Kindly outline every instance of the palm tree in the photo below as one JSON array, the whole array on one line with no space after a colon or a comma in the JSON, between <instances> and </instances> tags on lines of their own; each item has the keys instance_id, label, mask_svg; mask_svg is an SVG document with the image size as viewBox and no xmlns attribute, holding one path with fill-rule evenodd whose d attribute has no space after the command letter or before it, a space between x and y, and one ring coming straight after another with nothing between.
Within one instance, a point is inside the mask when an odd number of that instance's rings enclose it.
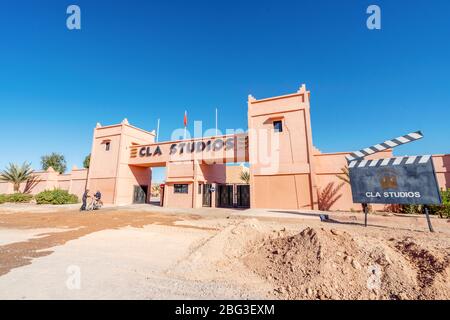
<instances>
[{"instance_id":1,"label":"palm tree","mask_svg":"<svg viewBox=\"0 0 450 320\"><path fill-rule=\"evenodd\" d=\"M243 170L240 174L240 179L247 184L249 184L250 180L250 174L247 170Z\"/></svg>"},{"instance_id":2,"label":"palm tree","mask_svg":"<svg viewBox=\"0 0 450 320\"><path fill-rule=\"evenodd\" d=\"M4 171L0 172L0 180L8 182L13 183L15 193L19 192L20 184L29 180L33 178L33 171L30 164L25 161L21 166L14 164L10 163L8 167Z\"/></svg>"}]
</instances>

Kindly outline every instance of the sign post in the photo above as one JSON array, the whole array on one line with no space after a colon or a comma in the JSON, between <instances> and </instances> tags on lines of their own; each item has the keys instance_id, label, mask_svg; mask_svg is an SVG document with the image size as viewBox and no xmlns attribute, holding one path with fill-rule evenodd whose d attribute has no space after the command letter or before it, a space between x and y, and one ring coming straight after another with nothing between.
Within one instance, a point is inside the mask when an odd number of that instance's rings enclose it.
<instances>
[{"instance_id":1,"label":"sign post","mask_svg":"<svg viewBox=\"0 0 450 320\"><path fill-rule=\"evenodd\" d=\"M429 214L428 206L425 206L425 212L428 225L430 232L434 232L434 230L432 226Z\"/></svg>"},{"instance_id":2,"label":"sign post","mask_svg":"<svg viewBox=\"0 0 450 320\"><path fill-rule=\"evenodd\" d=\"M365 215L365 227L367 227L368 211L369 211L368 206L368 204L367 203L363 203L362 206L363 206L363 210Z\"/></svg>"}]
</instances>

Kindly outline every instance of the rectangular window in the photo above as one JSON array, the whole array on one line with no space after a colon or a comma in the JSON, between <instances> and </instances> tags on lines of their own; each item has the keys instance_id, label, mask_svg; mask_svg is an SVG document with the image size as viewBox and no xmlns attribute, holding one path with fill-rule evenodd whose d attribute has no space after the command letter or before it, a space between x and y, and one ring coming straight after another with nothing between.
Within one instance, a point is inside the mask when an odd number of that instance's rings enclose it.
<instances>
[{"instance_id":1,"label":"rectangular window","mask_svg":"<svg viewBox=\"0 0 450 320\"><path fill-rule=\"evenodd\" d=\"M105 149L106 151L110 151L110 142L106 142L105 145Z\"/></svg>"},{"instance_id":2,"label":"rectangular window","mask_svg":"<svg viewBox=\"0 0 450 320\"><path fill-rule=\"evenodd\" d=\"M282 122L281 120L278 120L273 122L274 132L281 132L283 131Z\"/></svg>"},{"instance_id":3,"label":"rectangular window","mask_svg":"<svg viewBox=\"0 0 450 320\"><path fill-rule=\"evenodd\" d=\"M202 185L200 182L198 185L198 194L202 194Z\"/></svg>"},{"instance_id":4,"label":"rectangular window","mask_svg":"<svg viewBox=\"0 0 450 320\"><path fill-rule=\"evenodd\" d=\"M188 192L188 184L174 184L174 193L180 193L187 194Z\"/></svg>"}]
</instances>

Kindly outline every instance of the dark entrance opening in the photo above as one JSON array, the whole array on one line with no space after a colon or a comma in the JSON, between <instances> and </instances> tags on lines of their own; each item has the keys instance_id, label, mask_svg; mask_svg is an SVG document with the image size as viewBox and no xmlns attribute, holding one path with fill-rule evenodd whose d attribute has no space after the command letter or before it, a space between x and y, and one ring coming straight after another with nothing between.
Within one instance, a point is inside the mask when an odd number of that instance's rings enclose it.
<instances>
[{"instance_id":1,"label":"dark entrance opening","mask_svg":"<svg viewBox=\"0 0 450 320\"><path fill-rule=\"evenodd\" d=\"M220 207L233 207L233 185L218 185L217 188L217 206Z\"/></svg>"},{"instance_id":2,"label":"dark entrance opening","mask_svg":"<svg viewBox=\"0 0 450 320\"><path fill-rule=\"evenodd\" d=\"M203 184L203 191L202 196L203 200L202 203L203 207L211 207L212 204L211 199L212 192L211 191L211 184Z\"/></svg>"},{"instance_id":3,"label":"dark entrance opening","mask_svg":"<svg viewBox=\"0 0 450 320\"><path fill-rule=\"evenodd\" d=\"M147 203L156 206L164 206L164 190L165 186L166 176L166 167L161 166L151 166L151 184L147 192Z\"/></svg>"},{"instance_id":4,"label":"dark entrance opening","mask_svg":"<svg viewBox=\"0 0 450 320\"><path fill-rule=\"evenodd\" d=\"M237 206L243 208L249 208L250 206L250 186L248 185L237 185Z\"/></svg>"},{"instance_id":5,"label":"dark entrance opening","mask_svg":"<svg viewBox=\"0 0 450 320\"><path fill-rule=\"evenodd\" d=\"M134 204L140 204L147 203L148 186L134 186L134 190L133 201Z\"/></svg>"}]
</instances>

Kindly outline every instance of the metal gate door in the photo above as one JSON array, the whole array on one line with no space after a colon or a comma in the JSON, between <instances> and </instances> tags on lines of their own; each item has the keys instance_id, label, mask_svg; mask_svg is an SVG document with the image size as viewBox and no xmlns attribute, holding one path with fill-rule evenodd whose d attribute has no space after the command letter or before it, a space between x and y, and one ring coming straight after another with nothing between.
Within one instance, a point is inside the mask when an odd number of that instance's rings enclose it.
<instances>
[{"instance_id":1,"label":"metal gate door","mask_svg":"<svg viewBox=\"0 0 450 320\"><path fill-rule=\"evenodd\" d=\"M250 186L248 185L237 185L237 206L240 207L245 208L249 208L250 206Z\"/></svg>"},{"instance_id":2,"label":"metal gate door","mask_svg":"<svg viewBox=\"0 0 450 320\"><path fill-rule=\"evenodd\" d=\"M218 185L218 189L217 191L218 197L217 201L218 205L218 207L233 207L233 185Z\"/></svg>"}]
</instances>

